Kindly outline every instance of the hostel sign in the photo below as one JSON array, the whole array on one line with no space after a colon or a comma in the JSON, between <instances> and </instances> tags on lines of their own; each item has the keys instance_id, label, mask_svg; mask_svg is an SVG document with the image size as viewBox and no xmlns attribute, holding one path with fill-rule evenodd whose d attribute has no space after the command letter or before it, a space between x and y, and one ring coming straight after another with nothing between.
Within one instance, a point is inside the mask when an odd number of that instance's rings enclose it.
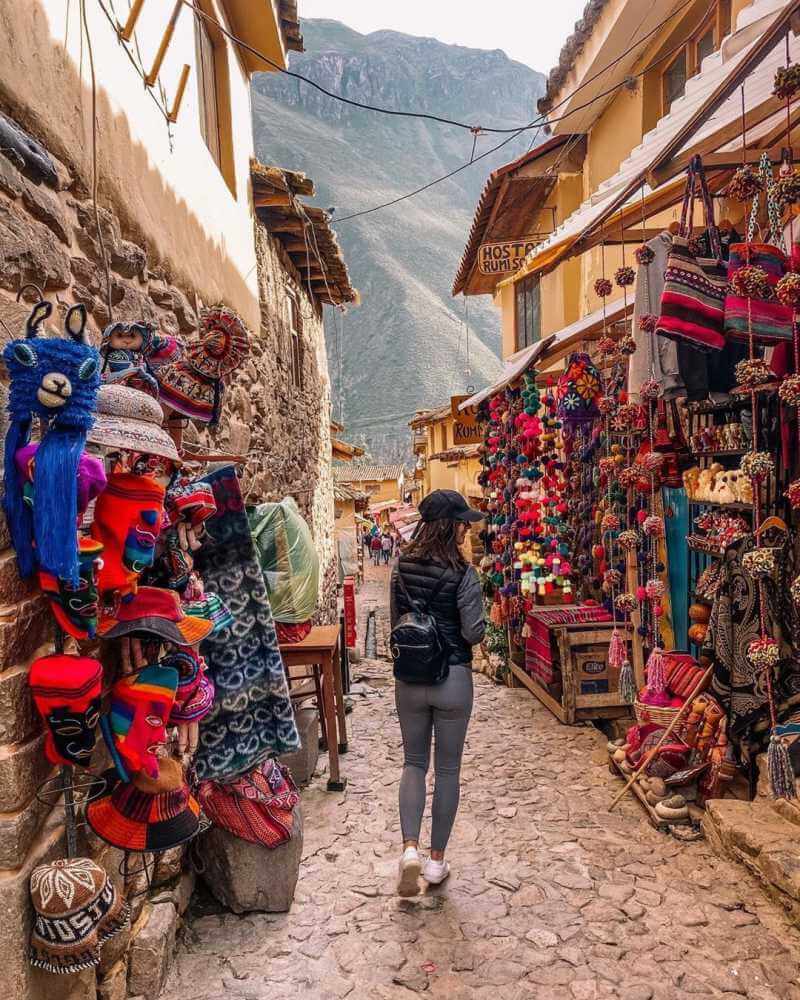
<instances>
[{"instance_id":1,"label":"hostel sign","mask_svg":"<svg viewBox=\"0 0 800 1000\"><path fill-rule=\"evenodd\" d=\"M480 246L478 255L480 273L488 275L497 275L515 272L521 267L528 253L538 245L538 240L532 238L492 243L485 243Z\"/></svg>"},{"instance_id":2,"label":"hostel sign","mask_svg":"<svg viewBox=\"0 0 800 1000\"><path fill-rule=\"evenodd\" d=\"M454 419L453 428L453 446L482 443L484 438L484 425L476 420L475 415L467 412L459 412L458 408L460 404L470 397L466 395L451 396L451 413Z\"/></svg>"}]
</instances>

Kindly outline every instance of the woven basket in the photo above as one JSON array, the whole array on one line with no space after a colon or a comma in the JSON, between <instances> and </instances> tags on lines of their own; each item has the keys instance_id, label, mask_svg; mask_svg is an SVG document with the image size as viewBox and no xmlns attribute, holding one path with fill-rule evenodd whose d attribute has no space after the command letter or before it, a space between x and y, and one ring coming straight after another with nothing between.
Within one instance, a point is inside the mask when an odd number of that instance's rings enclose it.
<instances>
[{"instance_id":1,"label":"woven basket","mask_svg":"<svg viewBox=\"0 0 800 1000\"><path fill-rule=\"evenodd\" d=\"M641 725L649 723L668 728L681 709L668 707L656 707L642 703L637 698L634 702L634 711L637 722ZM686 729L686 715L672 731L675 736L682 739Z\"/></svg>"}]
</instances>

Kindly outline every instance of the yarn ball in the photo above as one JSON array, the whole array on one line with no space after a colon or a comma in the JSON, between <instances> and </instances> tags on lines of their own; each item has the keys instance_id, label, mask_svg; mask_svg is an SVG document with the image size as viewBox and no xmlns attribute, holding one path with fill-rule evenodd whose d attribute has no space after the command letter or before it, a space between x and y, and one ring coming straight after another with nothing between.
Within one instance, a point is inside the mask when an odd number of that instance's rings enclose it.
<instances>
[{"instance_id":1,"label":"yarn ball","mask_svg":"<svg viewBox=\"0 0 800 1000\"><path fill-rule=\"evenodd\" d=\"M800 406L800 374L793 374L785 377L778 390L780 400L788 405L796 406ZM800 278L800 274L794 276Z\"/></svg>"},{"instance_id":2,"label":"yarn ball","mask_svg":"<svg viewBox=\"0 0 800 1000\"><path fill-rule=\"evenodd\" d=\"M652 400L657 399L660 393L660 387L659 382L654 379L649 379L642 383L639 392L640 397L644 400Z\"/></svg>"},{"instance_id":3,"label":"yarn ball","mask_svg":"<svg viewBox=\"0 0 800 1000\"><path fill-rule=\"evenodd\" d=\"M601 529L603 532L620 530L620 520L617 515L609 512L603 515L601 522Z\"/></svg>"},{"instance_id":4,"label":"yarn ball","mask_svg":"<svg viewBox=\"0 0 800 1000\"><path fill-rule=\"evenodd\" d=\"M728 185L725 193L728 197L741 202L745 202L750 200L761 191L763 185L757 173L749 166L745 165L737 169Z\"/></svg>"},{"instance_id":5,"label":"yarn ball","mask_svg":"<svg viewBox=\"0 0 800 1000\"><path fill-rule=\"evenodd\" d=\"M624 356L629 356L635 353L637 347L635 339L633 336L627 335L618 342L617 347L620 353Z\"/></svg>"},{"instance_id":6,"label":"yarn ball","mask_svg":"<svg viewBox=\"0 0 800 1000\"><path fill-rule=\"evenodd\" d=\"M652 614L655 618L659 618L663 617L664 613L663 606L659 603L653 603L651 607Z\"/></svg>"},{"instance_id":7,"label":"yarn ball","mask_svg":"<svg viewBox=\"0 0 800 1000\"><path fill-rule=\"evenodd\" d=\"M775 75L773 90L773 95L781 100L785 100L793 98L800 90L800 64L794 63L784 67L779 67Z\"/></svg>"},{"instance_id":8,"label":"yarn ball","mask_svg":"<svg viewBox=\"0 0 800 1000\"><path fill-rule=\"evenodd\" d=\"M603 580L603 584L606 589L618 588L622 582L622 575L618 570L610 569L604 573Z\"/></svg>"},{"instance_id":9,"label":"yarn ball","mask_svg":"<svg viewBox=\"0 0 800 1000\"><path fill-rule=\"evenodd\" d=\"M664 463L665 459L664 454L657 452L649 452L642 456L640 460L642 466L647 473L654 473L659 471Z\"/></svg>"},{"instance_id":10,"label":"yarn ball","mask_svg":"<svg viewBox=\"0 0 800 1000\"><path fill-rule=\"evenodd\" d=\"M632 551L637 547L639 539L638 533L634 530L629 529L620 532L617 541L620 547L625 551Z\"/></svg>"},{"instance_id":11,"label":"yarn ball","mask_svg":"<svg viewBox=\"0 0 800 1000\"><path fill-rule=\"evenodd\" d=\"M793 169L785 174L780 176L774 186L774 196L781 211L790 205L800 203L800 174Z\"/></svg>"},{"instance_id":12,"label":"yarn ball","mask_svg":"<svg viewBox=\"0 0 800 1000\"><path fill-rule=\"evenodd\" d=\"M767 363L763 359L756 358L752 359L746 359L737 363L735 367L735 375L737 383L741 386L747 388L753 388L764 384L772 379L773 375Z\"/></svg>"},{"instance_id":13,"label":"yarn ball","mask_svg":"<svg viewBox=\"0 0 800 1000\"><path fill-rule=\"evenodd\" d=\"M607 356L615 353L617 348L616 342L612 337L605 336L598 339L597 346L598 352L602 355Z\"/></svg>"},{"instance_id":14,"label":"yarn ball","mask_svg":"<svg viewBox=\"0 0 800 1000\"><path fill-rule=\"evenodd\" d=\"M601 396L597 402L599 412L604 415L609 414L616 408L616 402L614 398L609 396Z\"/></svg>"},{"instance_id":15,"label":"yarn ball","mask_svg":"<svg viewBox=\"0 0 800 1000\"><path fill-rule=\"evenodd\" d=\"M661 599L664 595L665 591L665 585L663 581L659 579L649 579L645 585L646 595L649 600L653 601Z\"/></svg>"},{"instance_id":16,"label":"yarn ball","mask_svg":"<svg viewBox=\"0 0 800 1000\"><path fill-rule=\"evenodd\" d=\"M602 559L605 555L605 548L601 545L598 544L593 547L592 552L594 558L598 559Z\"/></svg>"},{"instance_id":17,"label":"yarn ball","mask_svg":"<svg viewBox=\"0 0 800 1000\"><path fill-rule=\"evenodd\" d=\"M597 295L602 298L609 296L613 290L613 286L610 280L606 278L598 278L594 284L594 290Z\"/></svg>"},{"instance_id":18,"label":"yarn ball","mask_svg":"<svg viewBox=\"0 0 800 1000\"><path fill-rule=\"evenodd\" d=\"M777 664L780 658L780 650L777 641L767 636L763 636L758 639L751 641L747 648L747 658L751 665L759 669L772 668Z\"/></svg>"},{"instance_id":19,"label":"yarn ball","mask_svg":"<svg viewBox=\"0 0 800 1000\"><path fill-rule=\"evenodd\" d=\"M633 612L637 609L638 603L635 595L628 592L626 592L617 596L615 602L615 606L617 610L623 613L629 614Z\"/></svg>"},{"instance_id":20,"label":"yarn ball","mask_svg":"<svg viewBox=\"0 0 800 1000\"><path fill-rule=\"evenodd\" d=\"M645 244L641 244L634 252L635 259L640 266L648 266L655 258L655 252L650 247Z\"/></svg>"},{"instance_id":21,"label":"yarn ball","mask_svg":"<svg viewBox=\"0 0 800 1000\"><path fill-rule=\"evenodd\" d=\"M643 522L643 529L646 535L650 537L662 537L664 533L664 523L662 517L655 515L647 515Z\"/></svg>"},{"instance_id":22,"label":"yarn ball","mask_svg":"<svg viewBox=\"0 0 800 1000\"><path fill-rule=\"evenodd\" d=\"M776 568L775 555L772 549L765 547L758 547L746 553L742 556L742 565L746 572L753 578L762 578L771 576L774 572Z\"/></svg>"},{"instance_id":23,"label":"yarn ball","mask_svg":"<svg viewBox=\"0 0 800 1000\"><path fill-rule=\"evenodd\" d=\"M787 489L785 494L788 499L791 506L794 510L800 508L800 479L792 482Z\"/></svg>"},{"instance_id":24,"label":"yarn ball","mask_svg":"<svg viewBox=\"0 0 800 1000\"><path fill-rule=\"evenodd\" d=\"M658 316L654 314L648 313L639 317L639 328L642 332L649 333L653 333L656 331L658 324Z\"/></svg>"},{"instance_id":25,"label":"yarn ball","mask_svg":"<svg viewBox=\"0 0 800 1000\"><path fill-rule=\"evenodd\" d=\"M615 281L618 286L623 288L632 286L635 282L636 276L634 269L629 266L622 266L616 270L614 277Z\"/></svg>"},{"instance_id":26,"label":"yarn ball","mask_svg":"<svg viewBox=\"0 0 800 1000\"><path fill-rule=\"evenodd\" d=\"M772 293L767 272L761 267L754 265L745 265L737 270L730 276L729 283L732 291L737 295L750 298L764 300L771 298Z\"/></svg>"},{"instance_id":27,"label":"yarn ball","mask_svg":"<svg viewBox=\"0 0 800 1000\"><path fill-rule=\"evenodd\" d=\"M775 293L779 301L785 306L796 309L800 304L800 274L789 272L782 277L777 283L775 287Z\"/></svg>"},{"instance_id":28,"label":"yarn ball","mask_svg":"<svg viewBox=\"0 0 800 1000\"><path fill-rule=\"evenodd\" d=\"M762 480L774 470L774 461L771 455L766 452L759 452L753 451L745 455L741 461L740 472L751 479Z\"/></svg>"},{"instance_id":29,"label":"yarn ball","mask_svg":"<svg viewBox=\"0 0 800 1000\"><path fill-rule=\"evenodd\" d=\"M646 591L645 586L639 585L636 590L635 594L638 601L643 602L646 598Z\"/></svg>"},{"instance_id":30,"label":"yarn ball","mask_svg":"<svg viewBox=\"0 0 800 1000\"><path fill-rule=\"evenodd\" d=\"M639 510L636 514L636 519L638 524L643 525L648 516L648 515L646 510Z\"/></svg>"}]
</instances>

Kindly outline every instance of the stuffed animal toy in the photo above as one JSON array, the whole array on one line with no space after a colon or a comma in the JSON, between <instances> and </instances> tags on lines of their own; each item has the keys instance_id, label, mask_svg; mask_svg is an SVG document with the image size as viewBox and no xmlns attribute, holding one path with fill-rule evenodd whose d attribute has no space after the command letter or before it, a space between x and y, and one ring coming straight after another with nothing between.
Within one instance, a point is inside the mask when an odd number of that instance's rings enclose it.
<instances>
[{"instance_id":1,"label":"stuffed animal toy","mask_svg":"<svg viewBox=\"0 0 800 1000\"><path fill-rule=\"evenodd\" d=\"M711 500L716 472L713 466L708 468L700 470L695 495L695 499L701 501L707 501Z\"/></svg>"},{"instance_id":2,"label":"stuffed animal toy","mask_svg":"<svg viewBox=\"0 0 800 1000\"><path fill-rule=\"evenodd\" d=\"M78 499L78 469L88 430L92 426L99 383L100 358L97 350L85 341L86 311L82 304L69 308L64 323L66 339L41 336L40 325L52 314L52 303L40 300L29 317L24 338L8 342L2 353L10 378L8 402L9 423L4 451L4 507L22 578L28 578L37 566L77 587L80 580L77 538ZM15 454L29 442L33 415L43 420L42 439L37 453L33 483L36 501L33 511L25 504Z\"/></svg>"},{"instance_id":3,"label":"stuffed animal toy","mask_svg":"<svg viewBox=\"0 0 800 1000\"><path fill-rule=\"evenodd\" d=\"M103 382L126 385L157 397L158 393L158 384L147 363L145 353L146 345L152 334L151 327L142 323L127 323L117 322L107 326L104 331L100 352L103 359L101 377Z\"/></svg>"},{"instance_id":4,"label":"stuffed animal toy","mask_svg":"<svg viewBox=\"0 0 800 1000\"><path fill-rule=\"evenodd\" d=\"M683 481L687 499L692 500L697 498L700 474L700 470L698 466L694 466L683 473Z\"/></svg>"},{"instance_id":5,"label":"stuffed animal toy","mask_svg":"<svg viewBox=\"0 0 800 1000\"><path fill-rule=\"evenodd\" d=\"M721 471L715 478L711 499L716 503L723 504L735 503L737 498L731 484L729 471Z\"/></svg>"},{"instance_id":6,"label":"stuffed animal toy","mask_svg":"<svg viewBox=\"0 0 800 1000\"><path fill-rule=\"evenodd\" d=\"M745 504L752 504L754 498L752 480L748 477L743 475L737 470L731 472L731 480L732 486L735 490L738 502Z\"/></svg>"}]
</instances>

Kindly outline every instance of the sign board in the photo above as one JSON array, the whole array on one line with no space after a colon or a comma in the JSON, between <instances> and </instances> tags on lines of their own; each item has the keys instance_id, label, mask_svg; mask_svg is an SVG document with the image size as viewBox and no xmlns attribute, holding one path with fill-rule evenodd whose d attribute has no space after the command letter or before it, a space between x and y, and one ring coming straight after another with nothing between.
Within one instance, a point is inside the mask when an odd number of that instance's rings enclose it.
<instances>
[{"instance_id":1,"label":"sign board","mask_svg":"<svg viewBox=\"0 0 800 1000\"><path fill-rule=\"evenodd\" d=\"M483 443L485 430L484 425L478 422L474 413L459 413L458 408L460 404L470 397L466 395L451 396L451 413L454 419L453 428L453 446Z\"/></svg>"},{"instance_id":2,"label":"sign board","mask_svg":"<svg viewBox=\"0 0 800 1000\"><path fill-rule=\"evenodd\" d=\"M348 648L355 648L357 644L357 628L356 613L355 590L355 582L353 576L346 576L343 582L343 597L345 624L345 643Z\"/></svg>"},{"instance_id":3,"label":"sign board","mask_svg":"<svg viewBox=\"0 0 800 1000\"><path fill-rule=\"evenodd\" d=\"M540 244L538 239L523 239L492 243L481 244L478 252L479 270L481 274L490 275L499 275L513 273L521 267L528 253Z\"/></svg>"}]
</instances>

